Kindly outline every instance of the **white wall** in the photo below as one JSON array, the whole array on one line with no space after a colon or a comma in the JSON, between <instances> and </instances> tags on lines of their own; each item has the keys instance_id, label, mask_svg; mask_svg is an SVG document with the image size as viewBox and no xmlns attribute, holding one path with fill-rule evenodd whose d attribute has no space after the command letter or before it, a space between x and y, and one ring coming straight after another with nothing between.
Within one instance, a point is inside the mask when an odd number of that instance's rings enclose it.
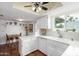
<instances>
[{"instance_id":1,"label":"white wall","mask_svg":"<svg viewBox=\"0 0 79 59\"><path fill-rule=\"evenodd\" d=\"M60 31L61 34L63 38L72 39L73 38L75 40L79 41L79 33L77 32L68 32ZM48 29L47 35L50 36L55 37L59 37L59 36L57 32L52 30L51 28L49 31Z\"/></svg>"},{"instance_id":2,"label":"white wall","mask_svg":"<svg viewBox=\"0 0 79 59\"><path fill-rule=\"evenodd\" d=\"M13 25L7 24L5 23L7 22L11 22L9 21L0 20L0 44L5 44L6 42L6 34L10 35L13 34L18 34L22 33L22 36L25 36L26 35L25 26L21 25L20 27L19 23L23 24L34 24L34 22L17 22L17 25L11 24ZM31 34L34 34L35 30L35 26L33 25L33 33ZM13 22L15 21L10 21Z\"/></svg>"},{"instance_id":3,"label":"white wall","mask_svg":"<svg viewBox=\"0 0 79 59\"><path fill-rule=\"evenodd\" d=\"M67 3L63 2L62 1L63 6L54 10L50 10L52 11L48 12L48 15L50 15L52 19L52 29L49 29L47 33L47 35L51 36L58 37L58 35L56 31L55 32L54 21L54 17L56 16L67 15L71 15L79 17L79 2L73 2L75 3L71 2L65 2ZM79 42L79 32L67 32L61 31L61 35L65 38L69 38L69 39L73 38L74 40L78 40Z\"/></svg>"},{"instance_id":4,"label":"white wall","mask_svg":"<svg viewBox=\"0 0 79 59\"><path fill-rule=\"evenodd\" d=\"M13 25L8 25L10 24L6 25L6 33L9 35L14 34L18 34L22 33L22 35L25 35L25 29L23 25L21 26L20 27L19 22L17 22L17 25L11 24Z\"/></svg>"},{"instance_id":5,"label":"white wall","mask_svg":"<svg viewBox=\"0 0 79 59\"><path fill-rule=\"evenodd\" d=\"M77 26L76 30L77 28L77 32L70 32L60 31L60 32L64 39L65 38L72 39L73 38L75 40L79 41L79 29L78 31L79 28ZM55 23L54 19L55 20L54 18L56 17L51 15L52 25L52 29L49 29L47 33L48 36L52 36L57 37L59 36L55 30L55 25L54 27ZM79 12L75 13L77 12L73 13L69 14L71 13L67 14L70 15L74 17L78 17L79 18ZM79 26L79 23L77 23L78 24ZM65 15L64 13L63 15ZM79 21L79 19L77 20ZM60 14L60 16L61 16L61 15ZM69 25L70 25L70 24L69 23ZM65 28L64 29L65 31Z\"/></svg>"},{"instance_id":6,"label":"white wall","mask_svg":"<svg viewBox=\"0 0 79 59\"><path fill-rule=\"evenodd\" d=\"M52 10L47 13L49 15L55 16L65 14L69 14L74 13L79 11L79 2L62 2L63 6Z\"/></svg>"},{"instance_id":7,"label":"white wall","mask_svg":"<svg viewBox=\"0 0 79 59\"><path fill-rule=\"evenodd\" d=\"M6 40L5 34L6 26L4 21L0 20L0 44L4 44L5 42L5 38Z\"/></svg>"}]
</instances>

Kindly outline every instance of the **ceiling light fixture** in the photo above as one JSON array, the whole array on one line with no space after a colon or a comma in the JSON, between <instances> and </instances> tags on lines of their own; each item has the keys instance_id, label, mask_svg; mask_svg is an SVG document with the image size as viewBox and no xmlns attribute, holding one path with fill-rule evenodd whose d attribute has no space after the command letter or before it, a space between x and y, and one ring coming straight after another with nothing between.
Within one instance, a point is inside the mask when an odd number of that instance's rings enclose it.
<instances>
[{"instance_id":1,"label":"ceiling light fixture","mask_svg":"<svg viewBox=\"0 0 79 59\"><path fill-rule=\"evenodd\" d=\"M35 9L34 5L32 8L33 12Z\"/></svg>"},{"instance_id":2,"label":"ceiling light fixture","mask_svg":"<svg viewBox=\"0 0 79 59\"><path fill-rule=\"evenodd\" d=\"M38 10L41 11L41 7L38 7Z\"/></svg>"},{"instance_id":3,"label":"ceiling light fixture","mask_svg":"<svg viewBox=\"0 0 79 59\"><path fill-rule=\"evenodd\" d=\"M15 19L19 21L23 21L23 19Z\"/></svg>"},{"instance_id":4,"label":"ceiling light fixture","mask_svg":"<svg viewBox=\"0 0 79 59\"><path fill-rule=\"evenodd\" d=\"M42 10L41 7L39 7L36 9L33 5L32 9L34 12L35 8L37 13L38 12Z\"/></svg>"},{"instance_id":5,"label":"ceiling light fixture","mask_svg":"<svg viewBox=\"0 0 79 59\"><path fill-rule=\"evenodd\" d=\"M39 12L39 10L36 10L36 12Z\"/></svg>"},{"instance_id":6,"label":"ceiling light fixture","mask_svg":"<svg viewBox=\"0 0 79 59\"><path fill-rule=\"evenodd\" d=\"M31 8L34 12L38 12L42 10L47 11L49 9L43 5L48 4L48 2L33 2L33 5L26 5L23 7L33 7Z\"/></svg>"}]
</instances>

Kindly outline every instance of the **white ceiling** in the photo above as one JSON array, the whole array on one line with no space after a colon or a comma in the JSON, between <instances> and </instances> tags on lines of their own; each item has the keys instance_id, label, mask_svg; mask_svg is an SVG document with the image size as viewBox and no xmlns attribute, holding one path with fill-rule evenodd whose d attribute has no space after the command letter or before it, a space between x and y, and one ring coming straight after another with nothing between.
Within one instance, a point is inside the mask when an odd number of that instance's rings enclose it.
<instances>
[{"instance_id":1,"label":"white ceiling","mask_svg":"<svg viewBox=\"0 0 79 59\"><path fill-rule=\"evenodd\" d=\"M42 16L47 15L45 13L40 15L36 14L38 13L33 12L26 10L28 11L24 11L16 8L13 8L13 4L16 2L0 2L0 15L4 15L2 16L4 17L0 16L0 19L6 20L10 20L23 19L25 21L34 21L41 17Z\"/></svg>"},{"instance_id":2,"label":"white ceiling","mask_svg":"<svg viewBox=\"0 0 79 59\"><path fill-rule=\"evenodd\" d=\"M57 16L63 15L67 15L75 13L79 13L79 2L62 2L63 6L54 10L52 10L47 13L48 15Z\"/></svg>"},{"instance_id":3,"label":"white ceiling","mask_svg":"<svg viewBox=\"0 0 79 59\"><path fill-rule=\"evenodd\" d=\"M15 20L19 18L21 19L24 19L24 21L34 21L37 20L39 17L44 16L45 14L44 15L37 15L37 14L30 12L27 11L27 12L18 9L13 8L13 3L10 2L0 2L0 15L3 14L4 15L3 17L0 16L0 19L3 19L3 20ZM67 3L64 3L62 2L63 6L54 10L49 11L47 14L51 14L54 15L58 13L64 13L65 12L66 13L66 11L71 11L71 9L74 9L78 11L79 10L79 3L77 3L75 2L75 3L72 3L72 2L67 2ZM78 10L77 9L78 9Z\"/></svg>"},{"instance_id":4,"label":"white ceiling","mask_svg":"<svg viewBox=\"0 0 79 59\"><path fill-rule=\"evenodd\" d=\"M0 15L0 19L9 20L15 20L19 18L20 19L24 19L26 21L30 21L34 20L39 17L39 16L31 13L22 11L17 9L14 9L12 4L14 3L9 2L11 3L7 2L0 2L0 14L3 14L5 16L1 17Z\"/></svg>"}]
</instances>

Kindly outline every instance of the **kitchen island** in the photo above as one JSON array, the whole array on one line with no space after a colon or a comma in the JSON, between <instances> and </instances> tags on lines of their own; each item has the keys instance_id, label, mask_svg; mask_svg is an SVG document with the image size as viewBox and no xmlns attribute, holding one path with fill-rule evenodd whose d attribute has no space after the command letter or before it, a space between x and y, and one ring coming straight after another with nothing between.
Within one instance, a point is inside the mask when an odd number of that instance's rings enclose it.
<instances>
[{"instance_id":1,"label":"kitchen island","mask_svg":"<svg viewBox=\"0 0 79 59\"><path fill-rule=\"evenodd\" d=\"M35 36L31 35L27 36L24 36L20 37L19 44L19 52L21 56L27 55L28 54L36 50L37 50L37 46Z\"/></svg>"}]
</instances>

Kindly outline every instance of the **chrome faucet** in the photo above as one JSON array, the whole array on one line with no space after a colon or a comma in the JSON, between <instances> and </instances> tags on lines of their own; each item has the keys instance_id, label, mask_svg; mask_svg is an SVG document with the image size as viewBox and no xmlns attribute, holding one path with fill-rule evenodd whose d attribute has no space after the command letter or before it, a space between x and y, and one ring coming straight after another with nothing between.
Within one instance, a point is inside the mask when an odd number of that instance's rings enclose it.
<instances>
[{"instance_id":1,"label":"chrome faucet","mask_svg":"<svg viewBox=\"0 0 79 59\"><path fill-rule=\"evenodd\" d=\"M64 38L63 37L59 30L56 30L58 34L59 39L60 38Z\"/></svg>"}]
</instances>

